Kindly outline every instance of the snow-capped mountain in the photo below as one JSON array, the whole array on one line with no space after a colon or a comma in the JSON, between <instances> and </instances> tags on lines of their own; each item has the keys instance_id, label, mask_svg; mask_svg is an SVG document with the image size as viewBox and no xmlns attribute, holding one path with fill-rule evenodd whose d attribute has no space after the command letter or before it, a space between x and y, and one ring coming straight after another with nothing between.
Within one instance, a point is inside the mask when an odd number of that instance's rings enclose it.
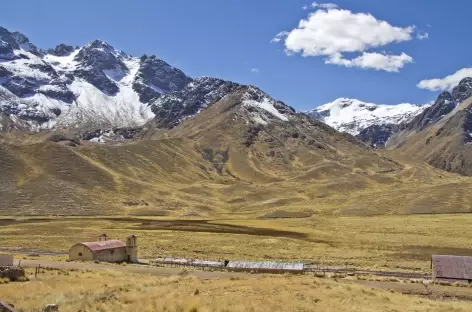
<instances>
[{"instance_id":1,"label":"snow-capped mountain","mask_svg":"<svg viewBox=\"0 0 472 312\"><path fill-rule=\"evenodd\" d=\"M81 133L87 137L99 137L124 130L118 129L139 127L154 119L159 127L173 128L189 117L195 116L208 106L239 90L247 90L241 101L241 109L249 111L252 119L262 124L268 123L272 117L287 120L284 111L295 112L291 108L287 110L286 105L276 101L257 88L245 86L232 82L210 77L190 78L180 70L153 56L134 57L116 49L104 41L96 40L77 48L60 43L55 49L42 50L33 45L25 35L0 28L0 130L19 129L34 131L67 128L75 128L88 131Z\"/></svg>"},{"instance_id":2,"label":"snow-capped mountain","mask_svg":"<svg viewBox=\"0 0 472 312\"><path fill-rule=\"evenodd\" d=\"M363 130L371 126L378 125L396 125L410 121L432 104L419 105L406 103L395 105L386 105L369 103L363 102L359 100L346 98L339 98L332 102L318 107L306 113L340 131L349 133L355 136L360 134Z\"/></svg>"},{"instance_id":3,"label":"snow-capped mountain","mask_svg":"<svg viewBox=\"0 0 472 312\"><path fill-rule=\"evenodd\" d=\"M25 35L0 28L0 128L8 124L20 129L37 130L76 126L99 127L119 127L140 126L154 118L151 108L148 104L163 94L183 89L192 80L181 71L154 56L134 57L115 49L104 41L96 40L82 47L74 47L61 44L54 49L42 50L31 43Z\"/></svg>"}]
</instances>

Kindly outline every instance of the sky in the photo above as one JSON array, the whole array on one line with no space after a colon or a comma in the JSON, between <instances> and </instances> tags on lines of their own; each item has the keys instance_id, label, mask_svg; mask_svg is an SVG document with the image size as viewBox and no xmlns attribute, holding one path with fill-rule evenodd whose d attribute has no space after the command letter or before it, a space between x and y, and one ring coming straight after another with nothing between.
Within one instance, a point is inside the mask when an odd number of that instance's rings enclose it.
<instances>
[{"instance_id":1,"label":"sky","mask_svg":"<svg viewBox=\"0 0 472 312\"><path fill-rule=\"evenodd\" d=\"M88 0L74 1L52 0L3 1L0 12L0 26L24 33L39 48L51 48L60 43L83 45L95 39L107 41L116 48L136 56L154 54L182 70L191 77L211 76L258 86L276 99L281 100L299 110L308 110L342 97L356 98L363 101L384 104L396 104L405 102L421 104L434 100L441 91L453 87L462 77L472 75L471 39L468 23L472 9L472 1L466 0L445 1L441 0L345 0L323 2L296 0L203 0L199 1L189 0Z\"/></svg>"}]
</instances>

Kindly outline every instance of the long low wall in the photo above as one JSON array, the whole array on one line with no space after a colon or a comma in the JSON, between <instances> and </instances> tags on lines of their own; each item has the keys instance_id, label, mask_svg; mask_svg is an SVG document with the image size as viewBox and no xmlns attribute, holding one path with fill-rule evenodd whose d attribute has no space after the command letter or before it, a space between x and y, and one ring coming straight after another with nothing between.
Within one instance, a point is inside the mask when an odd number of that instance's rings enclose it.
<instances>
[{"instance_id":1,"label":"long low wall","mask_svg":"<svg viewBox=\"0 0 472 312\"><path fill-rule=\"evenodd\" d=\"M0 266L12 266L13 264L13 256L11 255L4 255L0 254Z\"/></svg>"}]
</instances>

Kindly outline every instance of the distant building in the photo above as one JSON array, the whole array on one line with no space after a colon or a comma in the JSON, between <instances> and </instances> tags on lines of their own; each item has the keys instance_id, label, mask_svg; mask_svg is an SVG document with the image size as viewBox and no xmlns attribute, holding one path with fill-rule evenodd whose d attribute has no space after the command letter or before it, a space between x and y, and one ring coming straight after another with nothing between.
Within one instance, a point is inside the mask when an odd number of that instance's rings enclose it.
<instances>
[{"instance_id":1,"label":"distant building","mask_svg":"<svg viewBox=\"0 0 472 312\"><path fill-rule=\"evenodd\" d=\"M432 274L433 279L457 280L471 282L472 280L472 257L464 256L453 256L437 255L433 255L431 260Z\"/></svg>"},{"instance_id":2,"label":"distant building","mask_svg":"<svg viewBox=\"0 0 472 312\"><path fill-rule=\"evenodd\" d=\"M119 240L109 240L106 234L101 234L98 241L94 242L88 242L78 243L72 246L69 250L69 260L74 261L93 261L95 260L103 262L138 262L137 253L137 239L135 235L131 235L126 238L126 243Z\"/></svg>"}]
</instances>

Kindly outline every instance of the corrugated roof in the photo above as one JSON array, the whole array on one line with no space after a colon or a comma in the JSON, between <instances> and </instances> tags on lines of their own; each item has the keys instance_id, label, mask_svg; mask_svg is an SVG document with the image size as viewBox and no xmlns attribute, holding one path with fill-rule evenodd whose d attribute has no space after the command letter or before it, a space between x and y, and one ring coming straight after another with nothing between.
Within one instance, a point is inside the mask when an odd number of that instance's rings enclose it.
<instances>
[{"instance_id":1,"label":"corrugated roof","mask_svg":"<svg viewBox=\"0 0 472 312\"><path fill-rule=\"evenodd\" d=\"M453 256L437 255L433 255L432 257L433 275L437 278L444 278L457 279L472 280L472 257L462 256Z\"/></svg>"},{"instance_id":2,"label":"corrugated roof","mask_svg":"<svg viewBox=\"0 0 472 312\"><path fill-rule=\"evenodd\" d=\"M191 261L187 259L183 258L164 257L162 258L157 258L153 261L157 263L174 264L181 264L179 265L189 264Z\"/></svg>"},{"instance_id":3,"label":"corrugated roof","mask_svg":"<svg viewBox=\"0 0 472 312\"><path fill-rule=\"evenodd\" d=\"M219 261L203 260L199 260L197 259L192 261L192 265L197 266L215 267L224 267L224 261Z\"/></svg>"},{"instance_id":4,"label":"corrugated roof","mask_svg":"<svg viewBox=\"0 0 472 312\"><path fill-rule=\"evenodd\" d=\"M105 241L91 242L86 242L80 243L86 246L93 252L105 250L109 249L122 248L126 247L125 243L119 240L109 240Z\"/></svg>"},{"instance_id":5,"label":"corrugated roof","mask_svg":"<svg viewBox=\"0 0 472 312\"><path fill-rule=\"evenodd\" d=\"M265 262L243 261L229 261L227 268L259 270L266 270L297 271L301 271L305 268L303 263L289 263L269 262Z\"/></svg>"}]
</instances>

